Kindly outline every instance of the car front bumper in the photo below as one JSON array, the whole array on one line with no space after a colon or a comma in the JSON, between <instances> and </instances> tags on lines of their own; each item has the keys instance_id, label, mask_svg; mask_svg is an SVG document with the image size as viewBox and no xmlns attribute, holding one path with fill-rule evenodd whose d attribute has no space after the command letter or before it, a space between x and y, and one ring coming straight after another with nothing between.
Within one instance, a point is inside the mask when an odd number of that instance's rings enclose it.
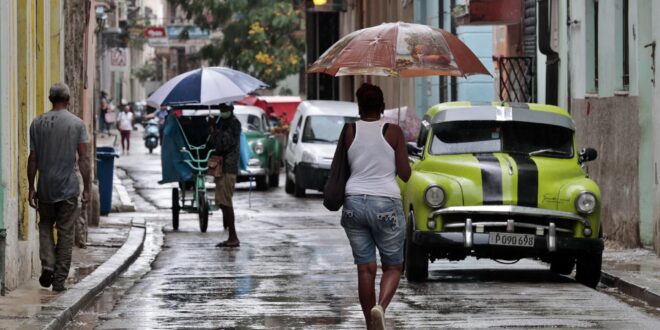
<instances>
[{"instance_id":1,"label":"car front bumper","mask_svg":"<svg viewBox=\"0 0 660 330\"><path fill-rule=\"evenodd\" d=\"M238 182L245 182L249 181L251 177L255 177L264 176L268 175L268 171L266 169L258 167L249 167L245 170L239 170L239 173L237 179Z\"/></svg>"},{"instance_id":2,"label":"car front bumper","mask_svg":"<svg viewBox=\"0 0 660 330\"><path fill-rule=\"evenodd\" d=\"M545 256L552 253L576 255L583 254L594 254L601 253L605 247L602 239L598 239L567 237L552 237L549 235L536 235L534 241L534 246L526 247L497 245L489 243L489 233L442 232L432 232L414 231L413 236L413 242L428 249L436 249L441 250L445 253L451 253L496 258L517 258L540 257Z\"/></svg>"},{"instance_id":3,"label":"car front bumper","mask_svg":"<svg viewBox=\"0 0 660 330\"><path fill-rule=\"evenodd\" d=\"M330 168L322 165L310 163L301 163L303 162L297 164L295 171L296 175L295 179L301 182L295 182L306 189L314 189L319 191L323 191L330 172Z\"/></svg>"}]
</instances>

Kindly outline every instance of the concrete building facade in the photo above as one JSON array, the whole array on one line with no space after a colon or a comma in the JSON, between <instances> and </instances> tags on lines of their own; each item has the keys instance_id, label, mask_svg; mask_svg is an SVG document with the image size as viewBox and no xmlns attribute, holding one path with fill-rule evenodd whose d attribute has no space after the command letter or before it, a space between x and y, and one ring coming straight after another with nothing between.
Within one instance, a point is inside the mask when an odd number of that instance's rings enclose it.
<instances>
[{"instance_id":1,"label":"concrete building facade","mask_svg":"<svg viewBox=\"0 0 660 330\"><path fill-rule=\"evenodd\" d=\"M432 0L400 1L389 0L380 2L370 1L335 1L320 7L309 7L307 13L307 34L308 62L311 63L331 45L342 37L356 30L378 25L385 22L412 22L441 28L454 33L471 48L489 70L493 72L493 47L491 26L457 26L451 12L453 6L463 1L450 0L436 1ZM355 99L354 92L360 84L367 81L379 85L383 90L387 108L396 108L399 104L415 110L418 117L422 117L431 105L454 100L491 101L495 98L492 76L475 76L467 78L438 77L402 78L367 76L355 76L334 78L322 75L311 74L306 76L307 82L307 98L332 99L351 101Z\"/></svg>"}]
</instances>

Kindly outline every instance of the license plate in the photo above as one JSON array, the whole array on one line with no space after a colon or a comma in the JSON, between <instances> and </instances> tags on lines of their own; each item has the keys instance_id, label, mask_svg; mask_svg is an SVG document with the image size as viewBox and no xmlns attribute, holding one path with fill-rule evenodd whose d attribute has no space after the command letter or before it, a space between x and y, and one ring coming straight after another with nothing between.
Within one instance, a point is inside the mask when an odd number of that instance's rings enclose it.
<instances>
[{"instance_id":1,"label":"license plate","mask_svg":"<svg viewBox=\"0 0 660 330\"><path fill-rule=\"evenodd\" d=\"M533 247L534 245L535 236L533 235L522 234L506 233L502 233L491 232L489 235L489 244L496 245L514 246L527 247Z\"/></svg>"}]
</instances>

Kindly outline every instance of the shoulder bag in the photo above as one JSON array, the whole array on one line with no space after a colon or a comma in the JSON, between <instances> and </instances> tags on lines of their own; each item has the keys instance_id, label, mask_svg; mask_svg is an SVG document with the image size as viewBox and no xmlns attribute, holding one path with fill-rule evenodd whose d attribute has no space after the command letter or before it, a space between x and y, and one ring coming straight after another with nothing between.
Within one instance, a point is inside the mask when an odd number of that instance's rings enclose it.
<instances>
[{"instance_id":1,"label":"shoulder bag","mask_svg":"<svg viewBox=\"0 0 660 330\"><path fill-rule=\"evenodd\" d=\"M213 155L208 161L207 166L208 169L206 174L214 177L219 178L223 176L223 157L218 155Z\"/></svg>"},{"instance_id":2,"label":"shoulder bag","mask_svg":"<svg viewBox=\"0 0 660 330\"><path fill-rule=\"evenodd\" d=\"M347 148L344 141L345 141L344 137L348 126L352 127L354 133L355 131L355 123L350 124L345 124L340 135L332 162L329 176L324 189L324 199L323 204L329 211L338 211L343 205L345 197L345 189L346 183L350 175L350 168L348 160Z\"/></svg>"}]
</instances>

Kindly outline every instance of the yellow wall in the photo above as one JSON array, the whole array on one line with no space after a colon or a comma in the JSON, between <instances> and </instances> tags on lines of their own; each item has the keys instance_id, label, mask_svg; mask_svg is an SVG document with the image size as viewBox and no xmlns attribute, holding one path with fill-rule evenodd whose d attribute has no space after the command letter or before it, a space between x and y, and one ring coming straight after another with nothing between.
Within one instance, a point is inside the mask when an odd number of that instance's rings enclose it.
<instances>
[{"instance_id":1,"label":"yellow wall","mask_svg":"<svg viewBox=\"0 0 660 330\"><path fill-rule=\"evenodd\" d=\"M61 68L64 66L61 58L62 50L61 46L62 28L61 21L62 13L61 0L50 0L50 52L49 56L50 60L50 65L51 83L55 83L61 81L62 78L60 74Z\"/></svg>"},{"instance_id":2,"label":"yellow wall","mask_svg":"<svg viewBox=\"0 0 660 330\"><path fill-rule=\"evenodd\" d=\"M34 105L34 101L32 85L34 74L33 56L34 43L32 39L34 35L35 9L32 1L20 1L18 4L18 44L16 49L18 62L18 131L18 157L19 207L18 213L19 225L19 238L25 241L28 237L29 223L29 206L27 202L27 188L28 184L26 171L27 165L28 139L28 124L29 115Z\"/></svg>"}]
</instances>

